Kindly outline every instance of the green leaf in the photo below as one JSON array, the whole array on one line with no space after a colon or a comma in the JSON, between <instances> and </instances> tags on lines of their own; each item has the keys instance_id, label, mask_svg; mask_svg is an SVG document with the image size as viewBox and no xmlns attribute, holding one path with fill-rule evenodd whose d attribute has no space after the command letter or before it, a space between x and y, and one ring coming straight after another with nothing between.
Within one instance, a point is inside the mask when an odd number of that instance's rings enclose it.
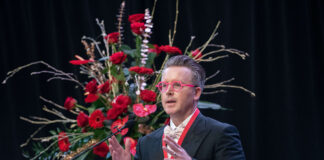
<instances>
[{"instance_id":1,"label":"green leaf","mask_svg":"<svg viewBox=\"0 0 324 160\"><path fill-rule=\"evenodd\" d=\"M126 54L132 57L133 58L135 58L135 55L136 49L132 49L127 45L122 45L120 48L121 52L122 51Z\"/></svg>"},{"instance_id":2,"label":"green leaf","mask_svg":"<svg viewBox=\"0 0 324 160\"><path fill-rule=\"evenodd\" d=\"M150 44L147 44L149 48L154 49L155 48L154 45L149 43Z\"/></svg>"},{"instance_id":3,"label":"green leaf","mask_svg":"<svg viewBox=\"0 0 324 160\"><path fill-rule=\"evenodd\" d=\"M106 107L104 103L105 102L107 101L101 97L99 97L97 101L93 102L89 108L88 106L88 111L90 115L94 110L102 108L105 108Z\"/></svg>"},{"instance_id":4,"label":"green leaf","mask_svg":"<svg viewBox=\"0 0 324 160\"><path fill-rule=\"evenodd\" d=\"M145 67L150 68L151 68L152 65L156 56L156 54L154 53L149 53L148 56L148 60L146 62Z\"/></svg>"},{"instance_id":5,"label":"green leaf","mask_svg":"<svg viewBox=\"0 0 324 160\"><path fill-rule=\"evenodd\" d=\"M136 43L136 48L135 57L136 65L137 67L140 63L140 59L141 55L140 57L141 50L140 52L141 48L142 40L140 36L136 36L136 41L135 39Z\"/></svg>"},{"instance_id":6,"label":"green leaf","mask_svg":"<svg viewBox=\"0 0 324 160\"><path fill-rule=\"evenodd\" d=\"M57 135L57 131L56 133L55 130L50 130L49 133L53 135Z\"/></svg>"},{"instance_id":7,"label":"green leaf","mask_svg":"<svg viewBox=\"0 0 324 160\"><path fill-rule=\"evenodd\" d=\"M122 46L121 44L120 50L124 51L125 50L131 50L131 47L125 44L123 44Z\"/></svg>"},{"instance_id":8,"label":"green leaf","mask_svg":"<svg viewBox=\"0 0 324 160\"><path fill-rule=\"evenodd\" d=\"M101 72L102 74L106 74L108 72L108 68L104 68Z\"/></svg>"},{"instance_id":9,"label":"green leaf","mask_svg":"<svg viewBox=\"0 0 324 160\"><path fill-rule=\"evenodd\" d=\"M22 155L24 156L22 157L29 158L27 159L31 158L29 152L25 151L23 151Z\"/></svg>"},{"instance_id":10,"label":"green leaf","mask_svg":"<svg viewBox=\"0 0 324 160\"><path fill-rule=\"evenodd\" d=\"M161 111L154 117L150 123L150 127L151 126L156 123L156 122L163 113L165 113L163 109L162 111Z\"/></svg>"},{"instance_id":11,"label":"green leaf","mask_svg":"<svg viewBox=\"0 0 324 160\"><path fill-rule=\"evenodd\" d=\"M220 105L215 103L204 101L199 101L198 104L198 108L202 109L206 109L221 110L229 110L231 109L221 107Z\"/></svg>"}]
</instances>

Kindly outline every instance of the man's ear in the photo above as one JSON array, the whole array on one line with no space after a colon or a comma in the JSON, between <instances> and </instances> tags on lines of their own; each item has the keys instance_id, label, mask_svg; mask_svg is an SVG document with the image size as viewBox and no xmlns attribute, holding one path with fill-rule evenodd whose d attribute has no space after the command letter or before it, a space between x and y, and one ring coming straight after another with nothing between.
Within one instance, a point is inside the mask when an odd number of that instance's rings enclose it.
<instances>
[{"instance_id":1,"label":"man's ear","mask_svg":"<svg viewBox=\"0 0 324 160\"><path fill-rule=\"evenodd\" d=\"M197 101L198 101L202 93L202 89L199 87L195 87L195 91L194 100Z\"/></svg>"}]
</instances>

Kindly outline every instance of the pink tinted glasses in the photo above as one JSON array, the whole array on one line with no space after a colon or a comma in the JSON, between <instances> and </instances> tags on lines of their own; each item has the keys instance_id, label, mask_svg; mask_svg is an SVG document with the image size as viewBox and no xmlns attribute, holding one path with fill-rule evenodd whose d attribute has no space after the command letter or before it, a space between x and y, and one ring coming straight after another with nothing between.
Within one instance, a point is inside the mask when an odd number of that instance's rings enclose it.
<instances>
[{"instance_id":1,"label":"pink tinted glasses","mask_svg":"<svg viewBox=\"0 0 324 160\"><path fill-rule=\"evenodd\" d=\"M173 81L169 83L164 81L159 82L156 86L159 90L161 92L166 92L169 86L170 85L171 85L171 89L174 91L178 92L179 91L185 86L192 87L196 87L193 85L189 84L185 84L180 81Z\"/></svg>"}]
</instances>

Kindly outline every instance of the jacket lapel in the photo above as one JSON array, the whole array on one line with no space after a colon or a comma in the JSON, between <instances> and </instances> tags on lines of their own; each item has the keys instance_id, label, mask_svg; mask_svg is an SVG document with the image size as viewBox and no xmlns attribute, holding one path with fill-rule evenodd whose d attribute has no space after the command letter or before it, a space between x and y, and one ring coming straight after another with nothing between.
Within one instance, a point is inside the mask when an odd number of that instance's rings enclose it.
<instances>
[{"instance_id":1,"label":"jacket lapel","mask_svg":"<svg viewBox=\"0 0 324 160\"><path fill-rule=\"evenodd\" d=\"M164 129L164 127L161 128L163 129L160 129L157 133L152 136L153 140L152 140L150 145L146 147L148 147L151 149L149 149L152 154L153 152L152 156L153 155L155 156L148 158L151 159L163 159L162 141L162 137Z\"/></svg>"},{"instance_id":2,"label":"jacket lapel","mask_svg":"<svg viewBox=\"0 0 324 160\"><path fill-rule=\"evenodd\" d=\"M206 120L204 116L200 113L197 117L195 121L189 130L181 146L184 148L191 157L194 157L200 145L205 138L209 132L211 130L206 127Z\"/></svg>"}]
</instances>

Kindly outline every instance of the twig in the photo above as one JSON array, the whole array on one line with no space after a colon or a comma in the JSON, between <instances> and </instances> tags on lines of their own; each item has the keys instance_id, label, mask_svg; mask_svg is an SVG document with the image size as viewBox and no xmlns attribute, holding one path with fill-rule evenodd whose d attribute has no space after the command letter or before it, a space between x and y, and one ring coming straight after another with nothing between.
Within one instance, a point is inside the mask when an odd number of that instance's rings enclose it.
<instances>
[{"instance_id":1,"label":"twig","mask_svg":"<svg viewBox=\"0 0 324 160\"><path fill-rule=\"evenodd\" d=\"M155 79L153 84L152 85L151 91L152 90L154 89L156 84L157 84L161 77L163 68L164 68L164 66L169 57L169 54L167 54L162 64L159 72L158 73L157 77Z\"/></svg>"},{"instance_id":2,"label":"twig","mask_svg":"<svg viewBox=\"0 0 324 160\"><path fill-rule=\"evenodd\" d=\"M50 110L44 105L43 110L47 112L55 115L63 119L68 120L74 121L75 120L66 117L60 112L54 109Z\"/></svg>"},{"instance_id":3,"label":"twig","mask_svg":"<svg viewBox=\"0 0 324 160\"><path fill-rule=\"evenodd\" d=\"M92 41L95 45L99 53L102 57L104 57L102 52L99 46L100 43L93 39L94 38L84 36L83 35L82 40L88 40Z\"/></svg>"},{"instance_id":4,"label":"twig","mask_svg":"<svg viewBox=\"0 0 324 160\"><path fill-rule=\"evenodd\" d=\"M197 60L197 63L204 62L212 62L219 59L226 58L229 56L227 55L221 55L223 56L218 56L213 58L211 57L207 58L209 59L201 59L201 58Z\"/></svg>"},{"instance_id":5,"label":"twig","mask_svg":"<svg viewBox=\"0 0 324 160\"><path fill-rule=\"evenodd\" d=\"M44 71L35 72L31 72L31 75L43 74L44 73L53 74L55 76L65 75L63 74L51 71L44 70ZM73 73L65 73L72 76L73 76Z\"/></svg>"},{"instance_id":6,"label":"twig","mask_svg":"<svg viewBox=\"0 0 324 160\"><path fill-rule=\"evenodd\" d=\"M217 70L215 73L205 79L205 83L206 82L210 79L214 77L221 72L219 71L221 70Z\"/></svg>"},{"instance_id":7,"label":"twig","mask_svg":"<svg viewBox=\"0 0 324 160\"><path fill-rule=\"evenodd\" d=\"M170 44L170 46L172 46L175 38L177 24L179 11L179 0L176 0L176 13L174 22L174 26L172 38Z\"/></svg>"},{"instance_id":8,"label":"twig","mask_svg":"<svg viewBox=\"0 0 324 160\"><path fill-rule=\"evenodd\" d=\"M5 84L7 80L13 76L18 72L23 69L24 69L33 65L40 64L42 64L51 69L55 72L56 72L61 75L63 75L67 77L69 77L67 78L71 80L69 81L72 81L83 87L84 89L84 85L83 85L77 80L70 75L70 73L66 73L62 71L57 69L54 67L43 61L37 61L35 62L34 62L18 67L17 68L13 70L8 72L7 75L8 75L4 81L3 80L2 84ZM35 74L39 74L41 73L35 72L32 73ZM43 72L45 71L40 71ZM51 72L50 70L49 72Z\"/></svg>"},{"instance_id":9,"label":"twig","mask_svg":"<svg viewBox=\"0 0 324 160\"><path fill-rule=\"evenodd\" d=\"M32 158L30 159L32 160L36 159L38 157L42 154L44 153L50 148L57 143L58 140L56 140L53 142L46 148L38 154Z\"/></svg>"},{"instance_id":10,"label":"twig","mask_svg":"<svg viewBox=\"0 0 324 160\"><path fill-rule=\"evenodd\" d=\"M45 99L44 97L40 96L40 99L55 106L56 107L60 108L61 109L66 110L63 106L59 105L54 102L50 100ZM78 113L72 110L68 110L72 113L78 115Z\"/></svg>"},{"instance_id":11,"label":"twig","mask_svg":"<svg viewBox=\"0 0 324 160\"><path fill-rule=\"evenodd\" d=\"M27 146L31 139L42 129L47 125L44 125L40 127L35 131L34 131L26 141L26 142L20 145L20 147L24 147Z\"/></svg>"},{"instance_id":12,"label":"twig","mask_svg":"<svg viewBox=\"0 0 324 160\"><path fill-rule=\"evenodd\" d=\"M195 38L195 36L191 36L190 42L189 43L186 48L184 52L184 54L186 54L193 41ZM197 53L197 55L198 55L198 54Z\"/></svg>"},{"instance_id":13,"label":"twig","mask_svg":"<svg viewBox=\"0 0 324 160\"><path fill-rule=\"evenodd\" d=\"M30 123L35 124L46 124L61 123L76 123L76 120L56 120L42 121L37 121L31 120L27 118L20 116L20 120L21 119Z\"/></svg>"},{"instance_id":14,"label":"twig","mask_svg":"<svg viewBox=\"0 0 324 160\"><path fill-rule=\"evenodd\" d=\"M211 41L215 38L216 34L216 32L221 22L219 20L213 31L210 37L209 38L202 47L203 48L199 51L203 52Z\"/></svg>"},{"instance_id":15,"label":"twig","mask_svg":"<svg viewBox=\"0 0 324 160\"><path fill-rule=\"evenodd\" d=\"M235 88L240 89L248 93L251 93L249 94L253 97L255 97L255 93L241 86L231 85L222 84L218 83L220 84L209 85L205 85L204 89L205 88Z\"/></svg>"},{"instance_id":16,"label":"twig","mask_svg":"<svg viewBox=\"0 0 324 160\"><path fill-rule=\"evenodd\" d=\"M202 94L207 95L221 93L225 93L228 91L224 90L215 90L217 91L205 92L206 91L202 92Z\"/></svg>"},{"instance_id":17,"label":"twig","mask_svg":"<svg viewBox=\"0 0 324 160\"><path fill-rule=\"evenodd\" d=\"M154 15L156 6L157 0L155 0L153 6L151 16L152 18L151 18L153 22L153 17Z\"/></svg>"}]
</instances>

